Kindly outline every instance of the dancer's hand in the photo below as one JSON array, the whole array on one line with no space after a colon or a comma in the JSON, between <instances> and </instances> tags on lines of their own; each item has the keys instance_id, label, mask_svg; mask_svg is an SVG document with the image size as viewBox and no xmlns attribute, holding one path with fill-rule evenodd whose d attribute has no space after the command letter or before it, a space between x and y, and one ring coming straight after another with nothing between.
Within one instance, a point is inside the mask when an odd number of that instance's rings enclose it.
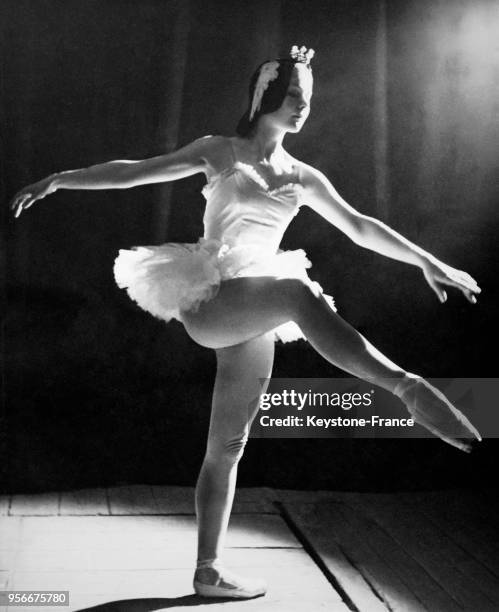
<instances>
[{"instance_id":1,"label":"dancer's hand","mask_svg":"<svg viewBox=\"0 0 499 612\"><path fill-rule=\"evenodd\" d=\"M55 176L55 173L35 183L24 188L13 197L10 203L10 207L16 218L19 217L22 211L32 206L35 202L56 191Z\"/></svg>"},{"instance_id":2,"label":"dancer's hand","mask_svg":"<svg viewBox=\"0 0 499 612\"><path fill-rule=\"evenodd\" d=\"M481 290L474 279L467 273L447 265L434 258L425 261L422 266L422 270L426 280L441 302L444 303L447 299L447 294L445 290L441 285L449 285L455 287L460 290L471 303L475 304L477 301L475 294L479 294Z\"/></svg>"}]
</instances>

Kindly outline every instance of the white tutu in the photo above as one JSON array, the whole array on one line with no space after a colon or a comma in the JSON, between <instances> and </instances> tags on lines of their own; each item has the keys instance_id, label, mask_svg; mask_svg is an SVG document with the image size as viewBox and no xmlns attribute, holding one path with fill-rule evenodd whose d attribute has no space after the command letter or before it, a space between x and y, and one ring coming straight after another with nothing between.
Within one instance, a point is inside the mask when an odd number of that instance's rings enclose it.
<instances>
[{"instance_id":1,"label":"white tutu","mask_svg":"<svg viewBox=\"0 0 499 612\"><path fill-rule=\"evenodd\" d=\"M266 252L262 245L248 244L231 246L218 240L201 238L197 243L168 243L157 246L141 246L128 250L121 249L114 265L114 274L117 285L126 289L129 296L144 310L166 322L174 318L180 320L180 310L196 310L203 301L208 301L217 294L221 281L233 278L252 276L270 276L278 278L299 278L311 284L317 292L322 292L320 285L309 280L306 270L311 264L303 250L283 251L276 253ZM290 320L274 330L277 339L286 342L304 338L300 328ZM325 296L332 308L336 310L332 296Z\"/></svg>"}]
</instances>

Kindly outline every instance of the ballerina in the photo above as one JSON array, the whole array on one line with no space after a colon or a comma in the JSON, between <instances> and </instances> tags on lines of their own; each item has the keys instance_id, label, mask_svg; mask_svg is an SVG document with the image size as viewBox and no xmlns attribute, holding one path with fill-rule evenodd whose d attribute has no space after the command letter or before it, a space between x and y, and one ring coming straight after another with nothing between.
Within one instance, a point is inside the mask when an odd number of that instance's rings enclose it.
<instances>
[{"instance_id":1,"label":"ballerina","mask_svg":"<svg viewBox=\"0 0 499 612\"><path fill-rule=\"evenodd\" d=\"M114 266L115 280L141 308L164 320L179 319L193 340L216 351L217 369L206 452L196 486L196 511L198 526L198 556L193 589L202 596L254 597L266 593L265 581L237 576L224 567L221 556L235 490L237 471L258 406L255 400L263 391L259 380L271 378L275 340L290 341L303 337L329 362L355 376L378 385L399 396L414 420L449 444L469 453L472 440L481 440L480 434L463 414L453 406L440 391L418 375L406 371L387 358L337 313L333 299L308 277L309 262L303 250L279 251L282 235L301 205L308 205L358 245L420 268L426 281L442 303L447 299L445 284L459 290L473 305L481 289L469 274L445 264L376 219L362 214L345 202L322 173L290 155L283 147L284 135L300 132L309 114L312 91L311 49L293 47L289 57L263 62L254 73L249 87L249 106L232 137L207 135L174 152L139 161L117 160L81 169L56 173L20 191L11 201L15 216L58 189L113 189L179 179L203 172L208 180L202 192L207 202L204 217L204 236L195 244L165 244L120 251Z\"/></svg>"}]
</instances>

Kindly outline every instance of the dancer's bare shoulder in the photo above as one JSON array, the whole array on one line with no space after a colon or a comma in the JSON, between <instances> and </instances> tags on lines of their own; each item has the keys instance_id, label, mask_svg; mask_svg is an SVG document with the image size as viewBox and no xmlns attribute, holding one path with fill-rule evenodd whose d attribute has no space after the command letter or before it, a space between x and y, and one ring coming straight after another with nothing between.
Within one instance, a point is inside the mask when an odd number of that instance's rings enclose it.
<instances>
[{"instance_id":1,"label":"dancer's bare shoulder","mask_svg":"<svg viewBox=\"0 0 499 612\"><path fill-rule=\"evenodd\" d=\"M311 208L346 234L356 243L359 239L361 219L365 217L343 199L324 173L310 165L293 158L293 163L297 170L303 190L303 203Z\"/></svg>"},{"instance_id":2,"label":"dancer's bare shoulder","mask_svg":"<svg viewBox=\"0 0 499 612\"><path fill-rule=\"evenodd\" d=\"M329 181L325 175L320 171L312 166L298 159L286 152L286 156L294 168L300 178L300 181L305 190L312 190L320 186L331 186Z\"/></svg>"},{"instance_id":3,"label":"dancer's bare shoulder","mask_svg":"<svg viewBox=\"0 0 499 612\"><path fill-rule=\"evenodd\" d=\"M316 168L307 163L290 156L293 165L296 169L305 192L309 197L311 202L318 199L322 200L332 198L336 200L341 200L340 196L326 175Z\"/></svg>"},{"instance_id":4,"label":"dancer's bare shoulder","mask_svg":"<svg viewBox=\"0 0 499 612\"><path fill-rule=\"evenodd\" d=\"M205 165L205 174L209 177L220 172L227 167L231 159L231 142L229 137L220 135L207 135L195 141L199 146Z\"/></svg>"}]
</instances>

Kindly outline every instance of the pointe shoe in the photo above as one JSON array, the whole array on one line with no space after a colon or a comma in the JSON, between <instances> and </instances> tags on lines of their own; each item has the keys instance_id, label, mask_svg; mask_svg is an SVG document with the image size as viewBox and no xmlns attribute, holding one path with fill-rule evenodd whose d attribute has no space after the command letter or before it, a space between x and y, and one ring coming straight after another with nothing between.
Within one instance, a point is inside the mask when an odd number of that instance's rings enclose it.
<instances>
[{"instance_id":1,"label":"pointe shoe","mask_svg":"<svg viewBox=\"0 0 499 612\"><path fill-rule=\"evenodd\" d=\"M193 584L194 589L197 594L204 597L225 597L241 599L247 599L265 595L267 588L265 582L260 579L249 579L241 577L218 566L214 567L198 568L195 574Z\"/></svg>"},{"instance_id":2,"label":"pointe shoe","mask_svg":"<svg viewBox=\"0 0 499 612\"><path fill-rule=\"evenodd\" d=\"M403 401L414 420L416 422L447 443L465 452L472 452L472 442L483 440L478 431L471 423L466 416L451 404L444 394L421 377L413 377L410 381L405 380L397 386L394 392Z\"/></svg>"}]
</instances>

